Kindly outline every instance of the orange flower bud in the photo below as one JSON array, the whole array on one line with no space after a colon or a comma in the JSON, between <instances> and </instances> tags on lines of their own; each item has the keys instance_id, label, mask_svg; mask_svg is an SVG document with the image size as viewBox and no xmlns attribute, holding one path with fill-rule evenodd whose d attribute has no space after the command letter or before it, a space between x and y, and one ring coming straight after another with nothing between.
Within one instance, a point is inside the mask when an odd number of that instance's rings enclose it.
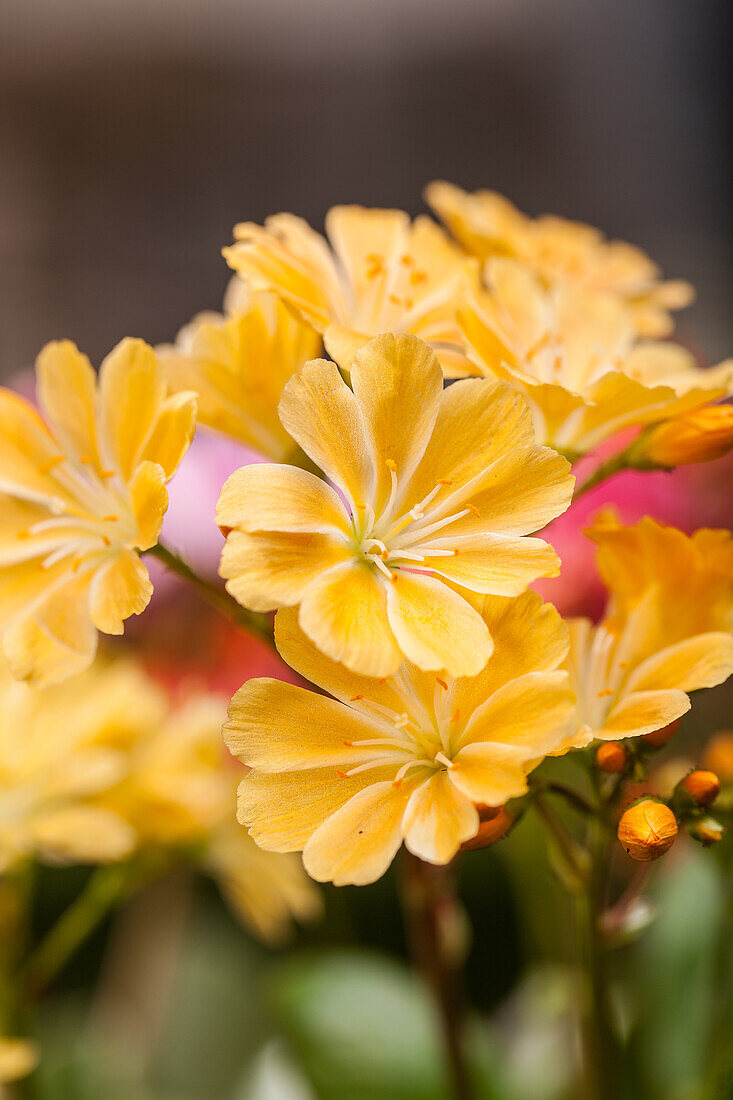
<instances>
[{"instance_id":1,"label":"orange flower bud","mask_svg":"<svg viewBox=\"0 0 733 1100\"><path fill-rule=\"evenodd\" d=\"M733 783L733 731L721 731L712 738L706 748L703 759L704 765L717 775L723 784Z\"/></svg>"},{"instance_id":2,"label":"orange flower bud","mask_svg":"<svg viewBox=\"0 0 733 1100\"><path fill-rule=\"evenodd\" d=\"M639 454L645 461L668 468L680 465L712 460L723 456L733 448L733 405L707 405L680 417L671 419L656 426L639 443Z\"/></svg>"},{"instance_id":3,"label":"orange flower bud","mask_svg":"<svg viewBox=\"0 0 733 1100\"><path fill-rule=\"evenodd\" d=\"M711 817L708 817L703 819L693 822L688 826L688 831L691 836L707 847L719 842L723 837L725 830L721 824Z\"/></svg>"},{"instance_id":4,"label":"orange flower bud","mask_svg":"<svg viewBox=\"0 0 733 1100\"><path fill-rule=\"evenodd\" d=\"M680 787L689 794L698 806L708 806L715 800L720 791L720 782L717 775L711 771L705 770L695 770L688 774L680 783Z\"/></svg>"},{"instance_id":5,"label":"orange flower bud","mask_svg":"<svg viewBox=\"0 0 733 1100\"><path fill-rule=\"evenodd\" d=\"M680 724L679 718L668 725L660 729L641 736L640 740L646 745L653 748L660 748L669 743L676 734Z\"/></svg>"},{"instance_id":6,"label":"orange flower bud","mask_svg":"<svg viewBox=\"0 0 733 1100\"><path fill-rule=\"evenodd\" d=\"M617 742L606 742L601 745L597 751L596 756L596 762L599 768L604 771L610 773L621 773L626 766L628 758L628 752L622 745Z\"/></svg>"},{"instance_id":7,"label":"orange flower bud","mask_svg":"<svg viewBox=\"0 0 733 1100\"><path fill-rule=\"evenodd\" d=\"M654 860L666 852L674 842L678 831L677 822L673 813L666 804L650 799L645 799L628 808L621 817L618 827L618 838L627 853L635 860L644 862Z\"/></svg>"},{"instance_id":8,"label":"orange flower bud","mask_svg":"<svg viewBox=\"0 0 733 1100\"><path fill-rule=\"evenodd\" d=\"M503 807L487 820L482 820L477 833L474 837L463 843L462 850L474 850L490 846L505 836L514 823L514 817Z\"/></svg>"}]
</instances>

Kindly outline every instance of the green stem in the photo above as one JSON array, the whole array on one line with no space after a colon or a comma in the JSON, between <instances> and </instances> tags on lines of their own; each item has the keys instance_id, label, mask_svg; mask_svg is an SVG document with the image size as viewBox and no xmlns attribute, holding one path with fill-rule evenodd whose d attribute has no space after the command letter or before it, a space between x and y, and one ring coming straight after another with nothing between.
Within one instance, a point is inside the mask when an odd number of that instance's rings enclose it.
<instances>
[{"instance_id":1,"label":"green stem","mask_svg":"<svg viewBox=\"0 0 733 1100\"><path fill-rule=\"evenodd\" d=\"M243 630L256 634L271 645L273 644L271 618L267 615L250 611L237 603L225 590L201 577L176 554L163 544L159 543L148 551L172 571L192 585L207 602L221 614L225 616Z\"/></svg>"},{"instance_id":2,"label":"green stem","mask_svg":"<svg viewBox=\"0 0 733 1100\"><path fill-rule=\"evenodd\" d=\"M529 782L530 788L539 792L553 793L562 797L576 810L587 816L596 816L597 808L582 794L566 784L556 781L548 781L530 776Z\"/></svg>"},{"instance_id":3,"label":"green stem","mask_svg":"<svg viewBox=\"0 0 733 1100\"><path fill-rule=\"evenodd\" d=\"M629 468L628 459L628 448L613 456L598 466L589 477L576 488L573 499L576 500L614 475Z\"/></svg>"},{"instance_id":4,"label":"green stem","mask_svg":"<svg viewBox=\"0 0 733 1100\"><path fill-rule=\"evenodd\" d=\"M78 948L120 900L128 894L133 884L128 865L102 866L93 872L84 889L63 913L28 959L21 973L21 982L27 997L31 1000L42 994Z\"/></svg>"},{"instance_id":5,"label":"green stem","mask_svg":"<svg viewBox=\"0 0 733 1100\"><path fill-rule=\"evenodd\" d=\"M463 1029L465 1010L463 994L462 969L465 953L465 918L456 892L455 865L437 866L423 862L406 850L402 854L401 895L410 950L414 963L433 992L439 1013L452 1088L452 1100L474 1100L474 1089L465 1055Z\"/></svg>"}]
</instances>

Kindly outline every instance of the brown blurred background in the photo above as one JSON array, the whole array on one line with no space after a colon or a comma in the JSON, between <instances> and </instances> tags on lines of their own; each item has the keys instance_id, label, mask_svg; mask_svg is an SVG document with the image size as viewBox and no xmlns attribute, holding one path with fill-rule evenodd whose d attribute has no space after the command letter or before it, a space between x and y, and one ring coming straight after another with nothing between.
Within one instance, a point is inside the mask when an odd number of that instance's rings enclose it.
<instances>
[{"instance_id":1,"label":"brown blurred background","mask_svg":"<svg viewBox=\"0 0 733 1100\"><path fill-rule=\"evenodd\" d=\"M196 310L218 306L228 273L219 255L235 221L291 209L319 225L330 204L347 201L422 210L421 189L434 176L501 190L530 213L548 210L582 218L646 247L670 275L688 277L698 288L700 303L681 317L680 334L713 362L733 349L731 316L730 100L726 84L731 7L716 0L618 0L591 4L582 0L374 0L122 0L0 0L0 373L5 376L30 364L45 340L66 335L97 360L124 334L166 341Z\"/></svg>"}]
</instances>

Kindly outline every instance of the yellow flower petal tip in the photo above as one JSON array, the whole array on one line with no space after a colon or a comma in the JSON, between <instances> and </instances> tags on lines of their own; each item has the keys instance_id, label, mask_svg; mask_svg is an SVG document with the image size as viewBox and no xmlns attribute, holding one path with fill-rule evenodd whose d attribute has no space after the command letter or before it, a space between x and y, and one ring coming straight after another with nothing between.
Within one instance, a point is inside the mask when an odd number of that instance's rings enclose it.
<instances>
[{"instance_id":1,"label":"yellow flower petal tip","mask_svg":"<svg viewBox=\"0 0 733 1100\"><path fill-rule=\"evenodd\" d=\"M723 457L733 448L733 406L724 404L705 406L680 417L668 420L652 428L640 438L634 450L634 457L642 465L660 466L666 468L712 460Z\"/></svg>"},{"instance_id":2,"label":"yellow flower petal tip","mask_svg":"<svg viewBox=\"0 0 733 1100\"><path fill-rule=\"evenodd\" d=\"M571 499L573 480L567 461L555 452L536 444L527 405L507 384L476 379L459 381L444 391L439 363L429 346L412 335L380 335L361 348L351 364L351 389L332 362L317 360L306 363L285 386L280 406L280 418L292 437L339 491L302 469L273 465L253 465L236 471L222 488L216 522L228 533L220 569L230 593L245 606L262 611L299 604L301 627L326 655L357 672L377 677L394 673L404 656L423 669L470 676L479 672L492 652L491 634L471 602L476 594L517 596L537 577L557 574L558 560L551 546L528 536L565 510Z\"/></svg>"},{"instance_id":3,"label":"yellow flower petal tip","mask_svg":"<svg viewBox=\"0 0 733 1100\"><path fill-rule=\"evenodd\" d=\"M478 263L450 241L442 229L425 216L412 221L399 210L369 209L358 206L338 206L330 210L326 218L327 241L300 218L287 214L273 215L261 226L248 222L235 227L235 244L223 251L228 263L254 291L272 291L324 336L327 352L347 371L358 349L372 337L383 332L410 333L430 341L448 377L477 373L465 355L463 338L455 320L456 307L467 291L478 282Z\"/></svg>"},{"instance_id":4,"label":"yellow flower petal tip","mask_svg":"<svg viewBox=\"0 0 733 1100\"><path fill-rule=\"evenodd\" d=\"M0 633L3 651L15 676L38 685L53 683L85 668L93 658L97 629L121 634L124 619L146 607L152 590L146 570L137 553L156 543L168 499L165 484L185 453L194 431L196 409L193 394L168 396L163 371L152 348L140 340L123 340L103 362L98 379L87 358L69 340L47 344L37 359L37 386L42 418L29 403L9 391L0 389Z\"/></svg>"},{"instance_id":5,"label":"yellow flower petal tip","mask_svg":"<svg viewBox=\"0 0 733 1100\"><path fill-rule=\"evenodd\" d=\"M332 695L333 699L275 680L249 680L233 698L224 732L229 749L250 769L239 788L239 819L262 848L280 852L303 851L304 866L312 877L340 885L369 883L382 875L402 843L421 859L440 864L450 861L462 845L478 837L489 806L498 807L527 790L527 773L563 740L574 703L566 673L556 669L567 649L567 631L556 610L529 591L516 599L487 596L481 602L481 618L494 640L493 654L477 677L457 678L425 671L406 660L395 674L378 679L361 676L322 654L302 631L294 608L277 613L276 638L281 654L295 670ZM491 839L498 839L512 822L499 817ZM484 832L479 843L490 842Z\"/></svg>"}]
</instances>

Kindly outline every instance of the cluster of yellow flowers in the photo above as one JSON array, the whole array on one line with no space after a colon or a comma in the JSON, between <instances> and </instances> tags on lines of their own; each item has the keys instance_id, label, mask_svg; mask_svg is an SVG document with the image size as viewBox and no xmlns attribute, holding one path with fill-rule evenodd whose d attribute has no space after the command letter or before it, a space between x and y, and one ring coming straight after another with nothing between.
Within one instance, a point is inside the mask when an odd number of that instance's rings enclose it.
<instances>
[{"instance_id":1,"label":"cluster of yellow flowers","mask_svg":"<svg viewBox=\"0 0 733 1100\"><path fill-rule=\"evenodd\" d=\"M689 708L688 692L719 683L733 671L733 544L727 532L702 531L691 537L646 519L631 529L604 515L591 530L611 602L601 625L563 619L527 586L560 570L557 553L535 534L570 507L574 486L571 463L623 429L643 429L628 451L629 463L645 469L716 456L733 445L730 407L715 402L733 393L733 360L705 370L669 336L672 311L691 300L688 284L662 281L655 265L638 249L561 218L527 218L499 196L435 183L426 200L447 227L397 211L337 206L326 218L327 240L291 214L239 225L225 257L236 273L221 314L200 314L165 348L124 340L95 372L72 343L49 344L38 360L38 411L14 394L0 390L0 636L11 674L38 687L61 681L91 665L98 630L113 635L150 600L151 584L140 554L156 546L167 501L166 483L187 451L196 419L255 448L271 461L238 469L222 488L216 519L226 540L219 568L230 596L252 612L275 612L275 642L285 662L330 697L275 680L248 681L233 698L224 732L228 747L249 769L239 785L239 818L262 850L302 853L310 876L339 883L368 883L383 873L401 844L425 861L444 864L479 832L482 813L526 792L529 773L546 757L600 740L642 736L666 726ZM217 703L199 698L170 715L139 670L112 664L42 693L1 681L0 864L26 857L118 860L141 844L204 843L202 860L262 932L315 905L290 856L264 857L230 818L237 772L223 769L217 746Z\"/></svg>"}]
</instances>

